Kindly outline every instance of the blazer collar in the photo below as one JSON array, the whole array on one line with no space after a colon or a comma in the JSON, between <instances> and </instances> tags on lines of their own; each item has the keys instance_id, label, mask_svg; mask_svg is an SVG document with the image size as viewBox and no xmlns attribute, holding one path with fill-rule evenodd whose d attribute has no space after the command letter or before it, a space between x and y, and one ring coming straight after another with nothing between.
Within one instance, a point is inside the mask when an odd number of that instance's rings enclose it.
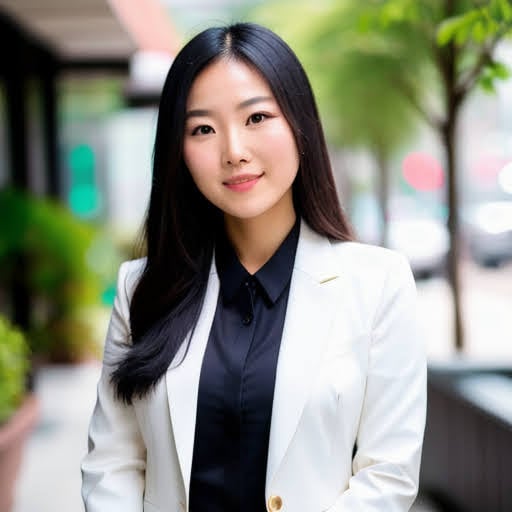
<instances>
[{"instance_id":1,"label":"blazer collar","mask_svg":"<svg viewBox=\"0 0 512 512\"><path fill-rule=\"evenodd\" d=\"M295 261L294 268L303 272L310 276L312 280L316 281L320 284L339 277L339 268L330 241L325 237L313 231L303 219L301 222L299 239Z\"/></svg>"}]
</instances>

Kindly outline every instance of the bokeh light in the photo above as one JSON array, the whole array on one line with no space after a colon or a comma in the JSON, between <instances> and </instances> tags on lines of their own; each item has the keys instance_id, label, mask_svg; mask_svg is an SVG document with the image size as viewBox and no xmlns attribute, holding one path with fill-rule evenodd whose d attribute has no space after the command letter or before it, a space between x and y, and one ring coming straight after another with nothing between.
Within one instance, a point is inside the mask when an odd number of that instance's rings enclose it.
<instances>
[{"instance_id":1,"label":"bokeh light","mask_svg":"<svg viewBox=\"0 0 512 512\"><path fill-rule=\"evenodd\" d=\"M509 194L512 194L512 161L503 167L498 176L498 180L499 184L503 191Z\"/></svg>"},{"instance_id":2,"label":"bokeh light","mask_svg":"<svg viewBox=\"0 0 512 512\"><path fill-rule=\"evenodd\" d=\"M92 147L86 144L78 144L70 150L68 160L68 165L70 172L70 178L71 184L68 197L68 201L71 209L77 216L84 218L90 218L95 216L98 212L100 208L100 195L95 180L95 156Z\"/></svg>"},{"instance_id":3,"label":"bokeh light","mask_svg":"<svg viewBox=\"0 0 512 512\"><path fill-rule=\"evenodd\" d=\"M405 157L402 166L403 176L406 182L412 187L417 190L424 191L432 191L440 189L444 184L444 172L439 162L431 154L420 152L412 152Z\"/></svg>"}]
</instances>

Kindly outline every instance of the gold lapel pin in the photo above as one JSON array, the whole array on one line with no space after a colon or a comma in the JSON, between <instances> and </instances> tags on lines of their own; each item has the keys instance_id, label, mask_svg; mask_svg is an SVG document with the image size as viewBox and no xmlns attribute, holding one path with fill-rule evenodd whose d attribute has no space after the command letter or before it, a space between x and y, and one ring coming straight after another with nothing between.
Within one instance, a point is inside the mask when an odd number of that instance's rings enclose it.
<instances>
[{"instance_id":1,"label":"gold lapel pin","mask_svg":"<svg viewBox=\"0 0 512 512\"><path fill-rule=\"evenodd\" d=\"M335 275L335 276L328 277L320 281L320 284L323 284L330 281L337 279L340 276Z\"/></svg>"}]
</instances>

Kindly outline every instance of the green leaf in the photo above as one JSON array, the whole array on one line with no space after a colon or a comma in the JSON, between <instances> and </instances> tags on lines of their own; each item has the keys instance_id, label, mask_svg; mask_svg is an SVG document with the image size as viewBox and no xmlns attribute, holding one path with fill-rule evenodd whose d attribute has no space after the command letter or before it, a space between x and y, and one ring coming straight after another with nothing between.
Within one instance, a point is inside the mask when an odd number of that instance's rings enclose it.
<instances>
[{"instance_id":1,"label":"green leaf","mask_svg":"<svg viewBox=\"0 0 512 512\"><path fill-rule=\"evenodd\" d=\"M472 32L473 24L469 21L465 19L465 22L460 24L459 28L455 35L455 41L458 46L462 46L469 38Z\"/></svg>"},{"instance_id":2,"label":"green leaf","mask_svg":"<svg viewBox=\"0 0 512 512\"><path fill-rule=\"evenodd\" d=\"M372 28L374 24L374 21L369 13L364 13L358 17L357 22L357 28L361 33L365 33L369 32Z\"/></svg>"},{"instance_id":3,"label":"green leaf","mask_svg":"<svg viewBox=\"0 0 512 512\"><path fill-rule=\"evenodd\" d=\"M489 74L483 74L479 79L478 83L485 92L491 93L495 93L495 87L493 77Z\"/></svg>"},{"instance_id":4,"label":"green leaf","mask_svg":"<svg viewBox=\"0 0 512 512\"><path fill-rule=\"evenodd\" d=\"M485 29L484 25L482 21L478 21L473 25L472 30L472 34L471 34L473 38L476 42L480 43L484 42L487 36L487 33Z\"/></svg>"},{"instance_id":5,"label":"green leaf","mask_svg":"<svg viewBox=\"0 0 512 512\"><path fill-rule=\"evenodd\" d=\"M500 0L500 6L501 10L504 20L508 22L512 21L512 5L509 0Z\"/></svg>"},{"instance_id":6,"label":"green leaf","mask_svg":"<svg viewBox=\"0 0 512 512\"><path fill-rule=\"evenodd\" d=\"M441 47L454 40L460 46L467 42L470 37L473 37L477 42L481 43L490 35L495 31L495 21L491 19L489 15L485 15L485 12L481 10L472 10L464 14L449 18L441 23L438 29L437 36L437 42Z\"/></svg>"},{"instance_id":7,"label":"green leaf","mask_svg":"<svg viewBox=\"0 0 512 512\"><path fill-rule=\"evenodd\" d=\"M386 25L390 23L398 21L402 21L404 17L404 2L398 1L390 1L385 4L382 9L382 20L384 23Z\"/></svg>"},{"instance_id":8,"label":"green leaf","mask_svg":"<svg viewBox=\"0 0 512 512\"><path fill-rule=\"evenodd\" d=\"M504 80L509 78L511 75L511 73L508 67L504 64L500 62L493 62L492 66L492 70L493 74L496 78Z\"/></svg>"},{"instance_id":9,"label":"green leaf","mask_svg":"<svg viewBox=\"0 0 512 512\"><path fill-rule=\"evenodd\" d=\"M16 327L5 317L0 314L0 425L7 420L15 411L21 402L25 391L25 385L26 377L29 367L29 360L30 354L27 342L24 333Z\"/></svg>"},{"instance_id":10,"label":"green leaf","mask_svg":"<svg viewBox=\"0 0 512 512\"><path fill-rule=\"evenodd\" d=\"M491 1L487 9L490 16L494 19L500 19L501 15L501 10L500 1L498 0L491 0Z\"/></svg>"},{"instance_id":11,"label":"green leaf","mask_svg":"<svg viewBox=\"0 0 512 512\"><path fill-rule=\"evenodd\" d=\"M464 24L465 22L463 16L457 16L455 17L449 18L443 21L440 25L437 32L437 41L438 45L443 46L449 43L456 35Z\"/></svg>"},{"instance_id":12,"label":"green leaf","mask_svg":"<svg viewBox=\"0 0 512 512\"><path fill-rule=\"evenodd\" d=\"M499 22L507 22L512 21L512 6L509 0L492 0L489 6L489 13L493 19Z\"/></svg>"}]
</instances>

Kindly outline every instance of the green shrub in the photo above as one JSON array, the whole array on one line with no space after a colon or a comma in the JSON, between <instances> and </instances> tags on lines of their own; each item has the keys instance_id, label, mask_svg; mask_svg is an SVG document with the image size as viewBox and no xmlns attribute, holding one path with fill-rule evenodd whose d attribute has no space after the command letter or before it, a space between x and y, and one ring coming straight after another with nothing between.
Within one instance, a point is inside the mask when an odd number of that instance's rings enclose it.
<instances>
[{"instance_id":1,"label":"green shrub","mask_svg":"<svg viewBox=\"0 0 512 512\"><path fill-rule=\"evenodd\" d=\"M18 329L11 325L9 321L0 315L0 425L9 419L21 403L26 390L26 379L29 366L29 349L24 334Z\"/></svg>"},{"instance_id":2,"label":"green shrub","mask_svg":"<svg viewBox=\"0 0 512 512\"><path fill-rule=\"evenodd\" d=\"M92 326L86 312L101 306L104 293L114 282L120 259L111 240L96 226L78 219L66 208L57 202L24 194L18 191L6 189L0 192L0 218L4 219L0 225L0 283L8 289L13 279L22 279L30 295L33 308L29 324L26 328L34 355L53 361L66 362L77 360L87 356L97 356L100 351L98 340L94 339ZM18 263L20 256L24 263L25 275L19 276Z\"/></svg>"}]
</instances>

